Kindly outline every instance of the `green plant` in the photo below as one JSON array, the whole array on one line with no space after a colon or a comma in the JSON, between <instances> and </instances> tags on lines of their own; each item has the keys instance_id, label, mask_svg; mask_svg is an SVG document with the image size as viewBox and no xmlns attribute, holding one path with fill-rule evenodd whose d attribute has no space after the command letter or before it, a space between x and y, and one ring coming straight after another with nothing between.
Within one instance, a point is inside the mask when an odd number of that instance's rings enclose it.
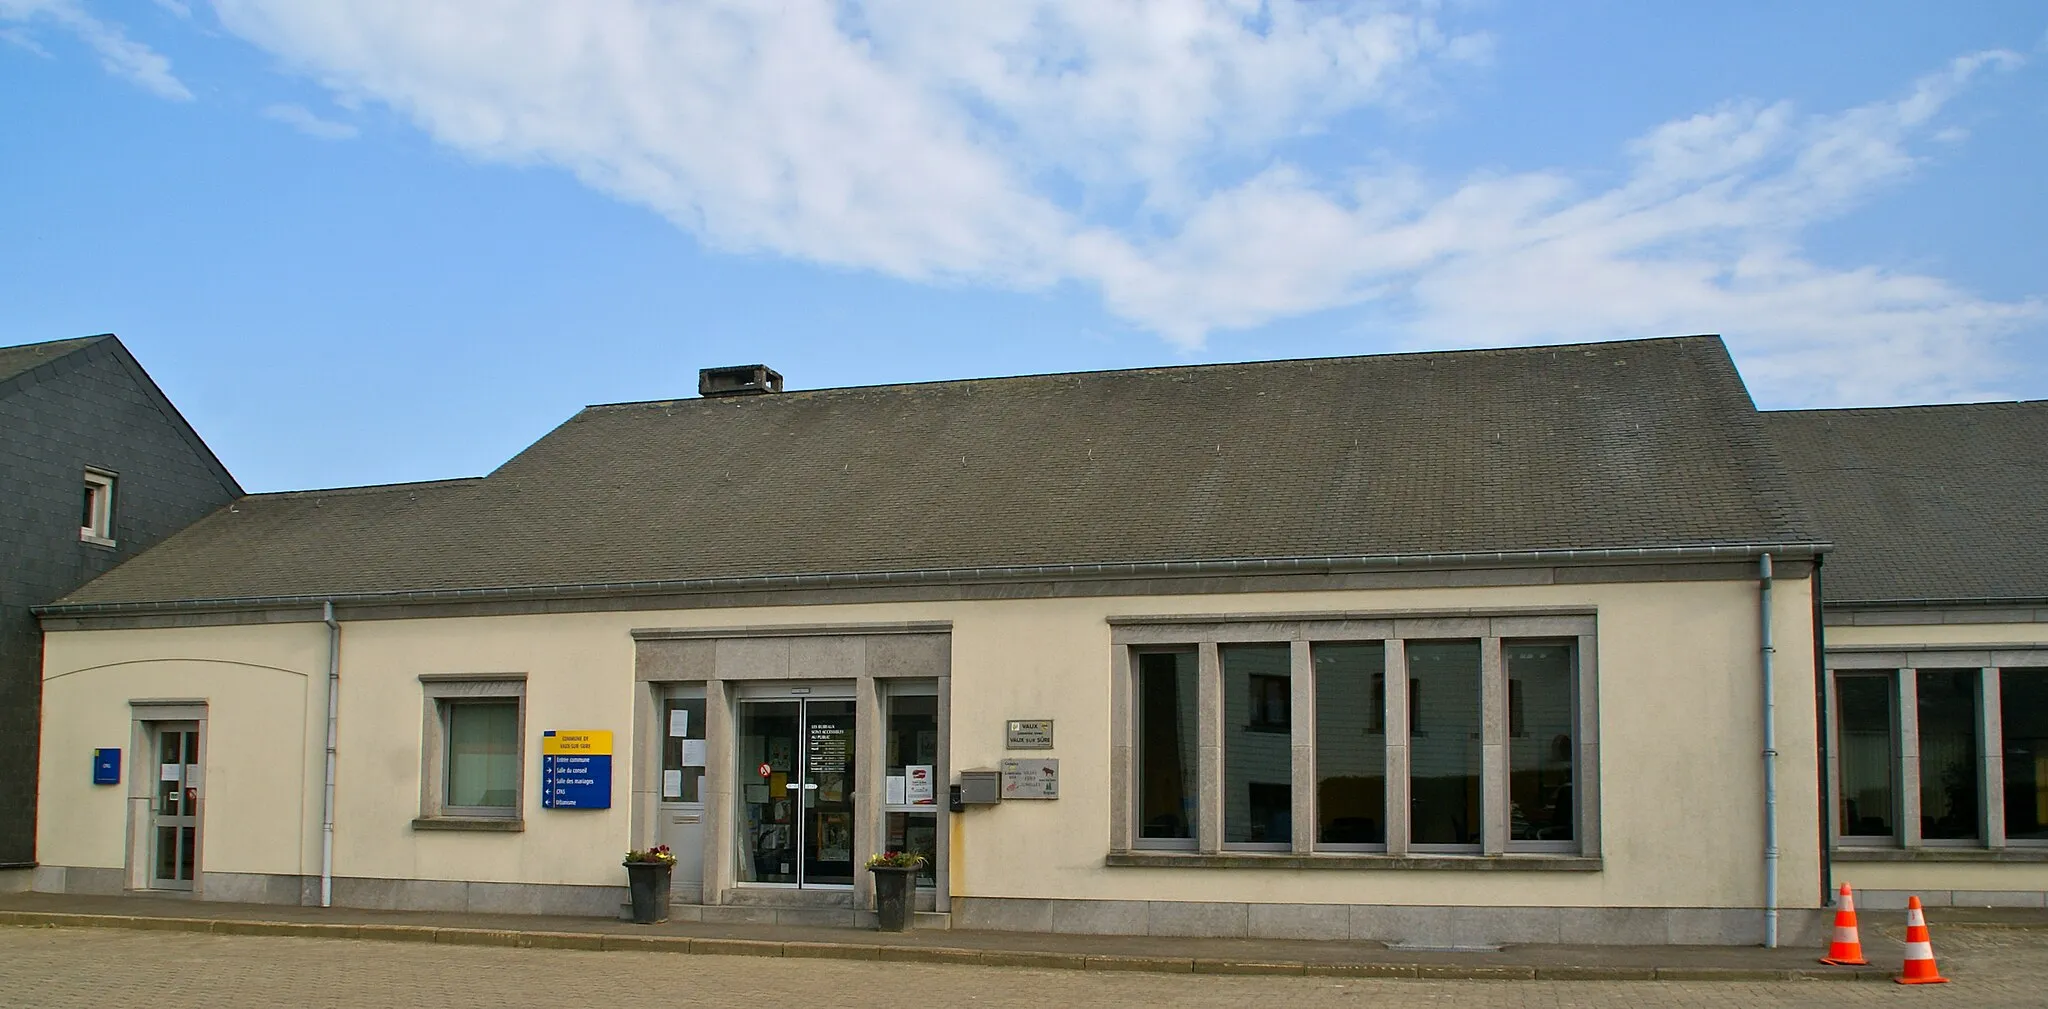
<instances>
[{"instance_id":1,"label":"green plant","mask_svg":"<svg viewBox=\"0 0 2048 1009\"><path fill-rule=\"evenodd\" d=\"M912 852L896 851L886 851L869 856L866 862L866 868L916 868L922 866L926 860L923 856Z\"/></svg>"},{"instance_id":2,"label":"green plant","mask_svg":"<svg viewBox=\"0 0 2048 1009\"><path fill-rule=\"evenodd\" d=\"M643 850L628 850L622 864L628 865L641 864L656 864L672 866L677 862L676 857L666 845L659 845Z\"/></svg>"}]
</instances>

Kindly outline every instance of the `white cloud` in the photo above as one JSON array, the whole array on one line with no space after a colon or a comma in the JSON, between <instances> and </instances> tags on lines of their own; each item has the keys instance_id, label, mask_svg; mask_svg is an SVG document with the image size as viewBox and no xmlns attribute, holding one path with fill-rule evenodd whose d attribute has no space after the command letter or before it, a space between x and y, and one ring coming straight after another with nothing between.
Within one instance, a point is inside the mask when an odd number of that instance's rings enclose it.
<instances>
[{"instance_id":1,"label":"white cloud","mask_svg":"<svg viewBox=\"0 0 2048 1009\"><path fill-rule=\"evenodd\" d=\"M1769 103L1737 103L1656 127L1627 145L1622 181L1589 187L1565 169L1447 180L1398 163L1315 171L1290 155L1299 139L1427 105L1446 74L1487 58L1489 39L1447 29L1433 0L1268 5L1257 0L1059 0L942 4L913 0L654 3L650 0L214 0L222 23L330 87L339 103L383 102L443 142L482 159L563 166L591 186L654 209L713 245L926 280L1030 288L1068 280L1097 286L1111 312L1192 348L1214 332L1342 306L1371 310L1419 345L1479 344L1724 331L1765 399L1822 402L1942 398L1990 391L2000 374L2000 341L2043 318L2042 303L1988 301L1940 278L1873 266L1824 266L1801 251L1803 229L1861 206L1917 169L1921 146L1956 141L1937 120L1944 105L1976 75L2020 62L2008 52L1968 55L1892 100L1825 115Z\"/></svg>"},{"instance_id":2,"label":"white cloud","mask_svg":"<svg viewBox=\"0 0 2048 1009\"><path fill-rule=\"evenodd\" d=\"M308 135L322 140L344 140L356 137L359 131L354 125L325 119L299 105L286 103L271 104L261 111L265 117L291 126Z\"/></svg>"},{"instance_id":3,"label":"white cloud","mask_svg":"<svg viewBox=\"0 0 2048 1009\"><path fill-rule=\"evenodd\" d=\"M73 34L97 54L104 69L117 76L124 77L164 98L181 101L192 100L193 94L171 73L169 60L146 45L129 40L119 26L101 20L86 12L79 0L0 0L0 21L50 24Z\"/></svg>"}]
</instances>

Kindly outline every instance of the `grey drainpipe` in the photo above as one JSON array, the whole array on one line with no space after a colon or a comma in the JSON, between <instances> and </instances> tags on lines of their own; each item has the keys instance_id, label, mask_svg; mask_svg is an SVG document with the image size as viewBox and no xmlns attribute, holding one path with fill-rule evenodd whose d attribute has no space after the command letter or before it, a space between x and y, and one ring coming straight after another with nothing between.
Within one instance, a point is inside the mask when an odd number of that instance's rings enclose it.
<instances>
[{"instance_id":1,"label":"grey drainpipe","mask_svg":"<svg viewBox=\"0 0 2048 1009\"><path fill-rule=\"evenodd\" d=\"M335 617L332 600L323 603L323 620L329 631L329 655L327 685L325 767L324 776L320 901L322 907L332 907L333 847L335 817L337 732L338 726L338 698L340 667L340 627Z\"/></svg>"},{"instance_id":2,"label":"grey drainpipe","mask_svg":"<svg viewBox=\"0 0 2048 1009\"><path fill-rule=\"evenodd\" d=\"M1779 866L1775 722L1774 646L1772 613L1773 575L1771 554L1765 553L1759 559L1761 654L1763 704L1763 747L1765 807L1765 894L1764 947L1775 949L1778 944L1778 888Z\"/></svg>"},{"instance_id":3,"label":"grey drainpipe","mask_svg":"<svg viewBox=\"0 0 2048 1009\"><path fill-rule=\"evenodd\" d=\"M1813 557L1812 592L1813 659L1815 674L1819 812L1820 901L1823 908L1833 900L1834 886L1832 872L1831 829L1834 801L1828 770L1830 765L1829 715L1825 653L1824 588L1822 556Z\"/></svg>"}]
</instances>

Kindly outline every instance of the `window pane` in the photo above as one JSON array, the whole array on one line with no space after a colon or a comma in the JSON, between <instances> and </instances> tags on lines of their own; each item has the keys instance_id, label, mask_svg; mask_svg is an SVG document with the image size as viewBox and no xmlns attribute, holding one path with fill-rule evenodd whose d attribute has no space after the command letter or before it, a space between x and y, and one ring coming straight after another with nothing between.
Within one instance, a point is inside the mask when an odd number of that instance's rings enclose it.
<instances>
[{"instance_id":1,"label":"window pane","mask_svg":"<svg viewBox=\"0 0 2048 1009\"><path fill-rule=\"evenodd\" d=\"M925 861L916 875L917 886L936 886L935 869L937 862L936 839L936 812L892 812L886 814L886 828L885 851L908 851L923 856Z\"/></svg>"},{"instance_id":2,"label":"window pane","mask_svg":"<svg viewBox=\"0 0 2048 1009\"><path fill-rule=\"evenodd\" d=\"M1895 835L1893 784L1895 763L1893 703L1896 690L1891 675L1839 675L1836 682L1841 835L1887 837Z\"/></svg>"},{"instance_id":3,"label":"window pane","mask_svg":"<svg viewBox=\"0 0 2048 1009\"><path fill-rule=\"evenodd\" d=\"M938 698L934 695L897 695L888 698L889 710L884 750L887 777L884 800L889 805L937 805L936 769L938 749Z\"/></svg>"},{"instance_id":4,"label":"window pane","mask_svg":"<svg viewBox=\"0 0 2048 1009\"><path fill-rule=\"evenodd\" d=\"M2048 669L2008 669L2001 672L2001 718L2004 752L2004 795L2007 838L2026 840L2048 840Z\"/></svg>"},{"instance_id":5,"label":"window pane","mask_svg":"<svg viewBox=\"0 0 2048 1009\"><path fill-rule=\"evenodd\" d=\"M660 798L664 801L701 803L701 783L705 773L706 749L705 742L705 700L700 698L665 700L662 721L663 744L662 749L663 769Z\"/></svg>"},{"instance_id":6,"label":"window pane","mask_svg":"<svg viewBox=\"0 0 2048 1009\"><path fill-rule=\"evenodd\" d=\"M1283 645L1220 645L1224 707L1224 842L1229 843L1288 843L1291 839L1291 721L1288 701L1290 685L1290 647Z\"/></svg>"},{"instance_id":7,"label":"window pane","mask_svg":"<svg viewBox=\"0 0 2048 1009\"><path fill-rule=\"evenodd\" d=\"M1475 845L1480 843L1480 647L1477 641L1411 642L1406 646L1410 678L1411 841L1417 844Z\"/></svg>"},{"instance_id":8,"label":"window pane","mask_svg":"<svg viewBox=\"0 0 2048 1009\"><path fill-rule=\"evenodd\" d=\"M1571 841L1575 836L1576 809L1574 800L1576 656L1571 644L1512 644L1504 647L1510 699L1509 785L1511 841Z\"/></svg>"},{"instance_id":9,"label":"window pane","mask_svg":"<svg viewBox=\"0 0 2048 1009\"><path fill-rule=\"evenodd\" d=\"M1311 648L1315 671L1316 707L1315 753L1317 781L1317 842L1325 844L1382 844L1385 840L1384 646L1380 643L1361 644L1318 644Z\"/></svg>"},{"instance_id":10,"label":"window pane","mask_svg":"<svg viewBox=\"0 0 2048 1009\"><path fill-rule=\"evenodd\" d=\"M1925 839L1974 839L1979 837L1979 753L1976 736L1978 671L1974 669L1946 670L1918 670L1917 675L1917 707L1919 726L1922 834Z\"/></svg>"},{"instance_id":11,"label":"window pane","mask_svg":"<svg viewBox=\"0 0 2048 1009\"><path fill-rule=\"evenodd\" d=\"M1138 739L1137 752L1139 837L1146 838L1193 838L1197 811L1196 784L1197 720L1198 716L1197 657L1193 651L1138 654Z\"/></svg>"},{"instance_id":12,"label":"window pane","mask_svg":"<svg viewBox=\"0 0 2048 1009\"><path fill-rule=\"evenodd\" d=\"M516 702L454 703L449 708L447 806L516 808L519 764L518 745L518 706Z\"/></svg>"}]
</instances>

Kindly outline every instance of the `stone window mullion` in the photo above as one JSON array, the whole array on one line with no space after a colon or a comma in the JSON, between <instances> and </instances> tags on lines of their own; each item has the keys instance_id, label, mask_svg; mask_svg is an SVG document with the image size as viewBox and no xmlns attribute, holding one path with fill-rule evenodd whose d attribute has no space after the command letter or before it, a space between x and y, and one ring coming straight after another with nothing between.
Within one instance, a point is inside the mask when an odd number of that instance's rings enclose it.
<instances>
[{"instance_id":1,"label":"stone window mullion","mask_svg":"<svg viewBox=\"0 0 2048 1009\"><path fill-rule=\"evenodd\" d=\"M1384 834L1387 854L1391 856L1405 855L1408 851L1410 832L1409 694L1405 640L1390 638L1385 643L1384 684L1386 759L1385 776L1386 810Z\"/></svg>"},{"instance_id":2,"label":"stone window mullion","mask_svg":"<svg viewBox=\"0 0 2048 1009\"><path fill-rule=\"evenodd\" d=\"M2006 828L2004 812L2004 762L2002 734L2002 699L2000 670L1996 667L1981 668L1978 736L1981 759L1980 781L1982 833L1987 848L2004 848L2006 844Z\"/></svg>"},{"instance_id":3,"label":"stone window mullion","mask_svg":"<svg viewBox=\"0 0 2048 1009\"><path fill-rule=\"evenodd\" d=\"M1509 833L1509 814L1507 684L1500 638L1486 637L1481 640L1481 833L1482 854L1495 855L1506 852Z\"/></svg>"},{"instance_id":4,"label":"stone window mullion","mask_svg":"<svg viewBox=\"0 0 2048 1009\"><path fill-rule=\"evenodd\" d=\"M1899 840L1902 848L1922 848L1918 711L1917 704L1917 669L1904 667L1897 673L1899 742L1898 752L1899 810Z\"/></svg>"},{"instance_id":5,"label":"stone window mullion","mask_svg":"<svg viewBox=\"0 0 2048 1009\"><path fill-rule=\"evenodd\" d=\"M1316 792L1316 769L1314 750L1316 719L1316 699L1313 664L1309 642L1298 638L1290 644L1291 821L1291 851L1300 854L1312 854L1317 831Z\"/></svg>"},{"instance_id":6,"label":"stone window mullion","mask_svg":"<svg viewBox=\"0 0 2048 1009\"><path fill-rule=\"evenodd\" d=\"M1198 801L1197 850L1204 853L1220 853L1222 849L1224 800L1223 747L1225 730L1223 713L1222 676L1218 645L1213 639L1201 642L1198 648Z\"/></svg>"}]
</instances>

